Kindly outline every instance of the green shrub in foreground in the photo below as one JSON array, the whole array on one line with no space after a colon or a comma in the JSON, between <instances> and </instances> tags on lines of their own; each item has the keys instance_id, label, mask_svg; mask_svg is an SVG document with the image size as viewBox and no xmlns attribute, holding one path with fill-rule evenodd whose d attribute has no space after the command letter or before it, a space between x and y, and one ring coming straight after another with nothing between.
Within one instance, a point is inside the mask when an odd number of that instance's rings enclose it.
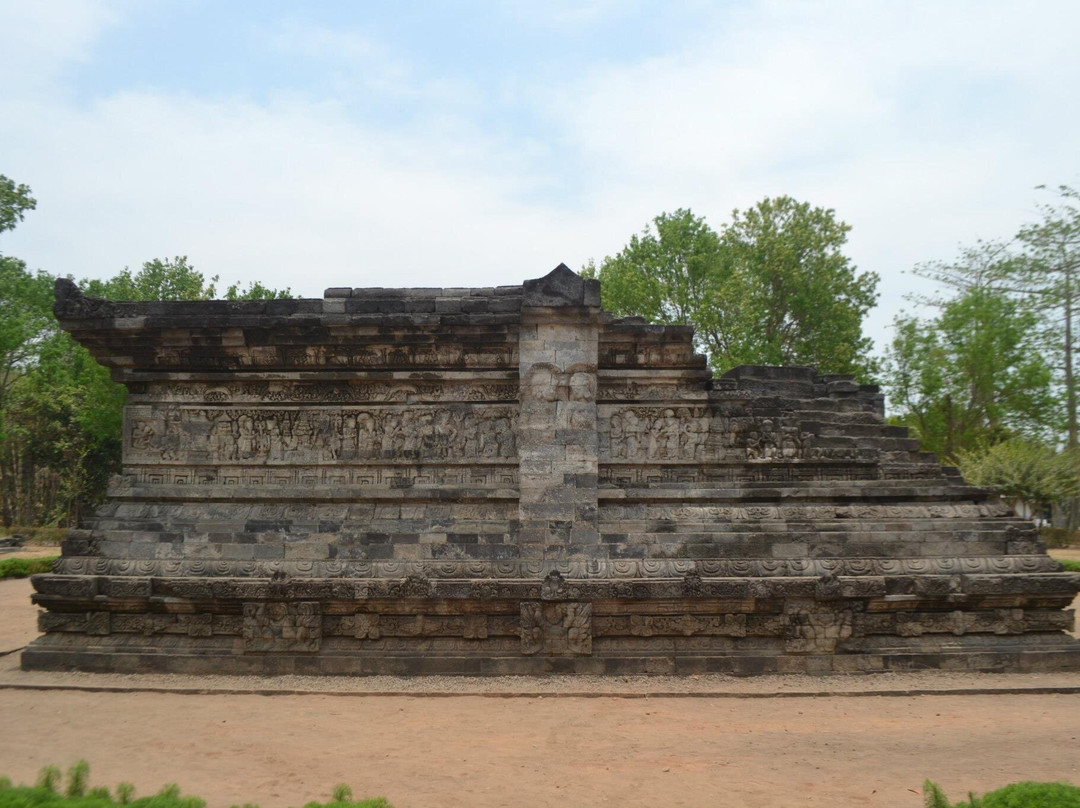
<instances>
[{"instance_id":1,"label":"green shrub in foreground","mask_svg":"<svg viewBox=\"0 0 1080 808\"><path fill-rule=\"evenodd\" d=\"M928 808L1080 808L1080 788L1063 782L1053 783L1019 782L1009 785L979 797L969 793L969 801L951 804L937 785L928 780L923 785L924 805Z\"/></svg>"},{"instance_id":2,"label":"green shrub in foreground","mask_svg":"<svg viewBox=\"0 0 1080 808\"><path fill-rule=\"evenodd\" d=\"M50 572L53 563L58 557L33 558L29 559L22 558L0 559L0 579L27 577L31 575Z\"/></svg>"},{"instance_id":3,"label":"green shrub in foreground","mask_svg":"<svg viewBox=\"0 0 1080 808\"><path fill-rule=\"evenodd\" d=\"M117 808L122 805L128 808L205 808L205 801L197 797L182 795L177 784L166 785L157 794L147 797L135 798L133 785L129 783L120 783L116 788L115 798L106 787L89 787L89 764L81 759L69 769L61 790L61 770L55 766L42 767L34 786L13 786L10 778L0 776L0 808ZM333 789L331 801L324 804L313 801L306 804L303 808L393 808L383 797L353 802L351 787L340 783ZM247 803L242 808L259 808L255 803Z\"/></svg>"}]
</instances>

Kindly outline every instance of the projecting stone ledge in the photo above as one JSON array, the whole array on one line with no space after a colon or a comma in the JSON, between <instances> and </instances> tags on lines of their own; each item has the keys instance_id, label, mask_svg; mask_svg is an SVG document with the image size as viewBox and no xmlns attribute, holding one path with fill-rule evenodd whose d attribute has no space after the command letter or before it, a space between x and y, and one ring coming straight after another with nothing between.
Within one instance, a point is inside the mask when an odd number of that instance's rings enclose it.
<instances>
[{"instance_id":1,"label":"projecting stone ledge","mask_svg":"<svg viewBox=\"0 0 1080 808\"><path fill-rule=\"evenodd\" d=\"M1015 517L992 493L970 486L885 420L878 388L805 368L743 367L713 380L688 328L614 319L600 309L600 286L561 265L546 276L512 288L332 289L317 300L122 303L86 298L71 281L57 281L55 313L64 328L127 386L122 475L109 488L110 501L69 535L54 573L33 578L43 635L23 652L23 667L121 671L362 674L659 673L826 673L924 669L1021 671L1080 669L1080 643L1069 636L1080 575L1061 572L1030 523Z\"/></svg>"}]
</instances>

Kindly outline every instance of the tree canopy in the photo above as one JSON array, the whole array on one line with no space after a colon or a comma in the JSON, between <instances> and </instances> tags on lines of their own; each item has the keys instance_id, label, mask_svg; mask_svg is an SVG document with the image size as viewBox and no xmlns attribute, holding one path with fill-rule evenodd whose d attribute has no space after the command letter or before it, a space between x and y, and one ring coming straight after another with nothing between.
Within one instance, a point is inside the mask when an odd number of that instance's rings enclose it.
<instances>
[{"instance_id":1,"label":"tree canopy","mask_svg":"<svg viewBox=\"0 0 1080 808\"><path fill-rule=\"evenodd\" d=\"M980 243L961 249L957 260L917 265L913 273L936 282L941 290L936 295L911 297L913 302L937 312L930 316L901 315L895 322L896 335L887 354L885 379L894 421L912 427L927 448L960 465L973 482L989 485L1035 506L1068 498L1065 523L1074 530L1080 523L1080 504L1073 489L1058 482L1077 472L1078 402L1076 357L1080 304L1080 191L1061 185L1058 204L1039 206L1037 219L1021 227L1013 240Z\"/></svg>"},{"instance_id":2,"label":"tree canopy","mask_svg":"<svg viewBox=\"0 0 1080 808\"><path fill-rule=\"evenodd\" d=\"M584 273L601 278L604 307L618 315L636 315L658 323L684 323L694 325L700 348L708 353L713 369L724 371L741 364L808 364L825 372L854 373L865 380L874 370L870 340L862 335L862 320L876 300L877 274L857 271L842 252L850 227L836 218L834 211L784 197L765 199L746 211L733 211L732 220L717 232L687 208L661 214L639 235L635 235L620 252L586 268Z\"/></svg>"},{"instance_id":3,"label":"tree canopy","mask_svg":"<svg viewBox=\"0 0 1080 808\"><path fill-rule=\"evenodd\" d=\"M42 271L30 271L22 260L0 254L0 516L5 524L64 524L76 521L81 511L102 501L107 481L120 467L122 415L126 392L87 351L59 329L52 313L54 277ZM152 259L134 271L126 268L107 280L84 280L81 285L87 294L118 300L199 300L214 297L218 278L205 279L183 256L170 259ZM28 188L0 176L0 231L12 229L35 204ZM289 297L289 290L273 290L256 281L242 287L236 283L227 288L226 299L259 299Z\"/></svg>"}]
</instances>

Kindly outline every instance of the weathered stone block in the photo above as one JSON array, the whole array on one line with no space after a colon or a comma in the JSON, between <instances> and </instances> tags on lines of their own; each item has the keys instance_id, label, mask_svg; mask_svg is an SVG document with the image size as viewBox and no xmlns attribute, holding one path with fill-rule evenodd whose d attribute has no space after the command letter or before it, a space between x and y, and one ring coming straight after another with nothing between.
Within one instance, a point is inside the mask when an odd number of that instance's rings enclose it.
<instances>
[{"instance_id":1,"label":"weathered stone block","mask_svg":"<svg viewBox=\"0 0 1080 808\"><path fill-rule=\"evenodd\" d=\"M87 299L67 280L58 281L55 311L64 328L128 386L121 475L109 486L111 501L69 536L53 574L34 577L44 636L24 651L24 665L123 671L155 670L251 673L686 673L853 672L920 668L1049 670L1080 666L1068 605L1080 585L1080 576L1060 572L1031 526L927 453L901 428L885 425L878 388L806 368L742 367L713 379L688 327L648 325L637 317L614 320L600 310L599 285L563 268L521 286L478 289L331 289L319 300L120 303Z\"/></svg>"}]
</instances>

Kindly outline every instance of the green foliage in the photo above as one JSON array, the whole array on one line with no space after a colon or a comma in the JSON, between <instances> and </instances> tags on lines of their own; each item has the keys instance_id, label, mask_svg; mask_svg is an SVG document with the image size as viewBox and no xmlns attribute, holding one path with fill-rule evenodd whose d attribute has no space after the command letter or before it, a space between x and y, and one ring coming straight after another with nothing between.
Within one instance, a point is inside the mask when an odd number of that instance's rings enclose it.
<instances>
[{"instance_id":1,"label":"green foliage","mask_svg":"<svg viewBox=\"0 0 1080 808\"><path fill-rule=\"evenodd\" d=\"M247 287L242 290L239 283L232 284L226 289L225 300L263 300L288 299L292 297L291 289L287 287L280 290L275 290L265 286L259 281L254 281L249 283Z\"/></svg>"},{"instance_id":2,"label":"green foliage","mask_svg":"<svg viewBox=\"0 0 1080 808\"><path fill-rule=\"evenodd\" d=\"M0 175L0 232L10 230L23 220L26 211L35 209L36 201L30 194L30 188L25 185L16 183L4 175Z\"/></svg>"},{"instance_id":3,"label":"green foliage","mask_svg":"<svg viewBox=\"0 0 1080 808\"><path fill-rule=\"evenodd\" d=\"M1080 500L1067 480L1069 457L1054 458L1053 447L1080 447L1076 355L1080 316L1080 191L1061 185L1057 205L1040 205L1037 220L1021 228L1012 242L981 242L963 250L954 262L934 262L917 266L913 273L940 284L944 294L910 299L938 310L933 317L901 316L895 321L896 334L887 356L885 379L894 422L911 426L926 448L951 461L963 463L965 475L1028 502L1062 504L1068 530L1075 531L1080 524ZM1004 441L1010 444L999 451L989 447Z\"/></svg>"},{"instance_id":4,"label":"green foliage","mask_svg":"<svg viewBox=\"0 0 1080 808\"><path fill-rule=\"evenodd\" d=\"M61 772L58 766L52 765L47 765L40 770L37 778L36 785L39 788L56 794L61 778Z\"/></svg>"},{"instance_id":5,"label":"green foliage","mask_svg":"<svg viewBox=\"0 0 1080 808\"><path fill-rule=\"evenodd\" d=\"M5 525L64 525L76 523L81 514L103 503L108 479L120 470L122 415L127 390L111 380L108 370L95 363L88 351L59 329L52 313L54 279L45 273L29 271L23 262L0 254L0 520ZM109 280L83 280L82 287L87 294L117 300L202 300L215 296L218 277L207 279L182 256L167 260L153 259L136 271L126 268ZM34 204L28 189L0 176L0 231L12 228ZM288 298L289 290L272 290L256 280L243 289L236 283L225 292L229 300Z\"/></svg>"},{"instance_id":6,"label":"green foliage","mask_svg":"<svg viewBox=\"0 0 1080 808\"><path fill-rule=\"evenodd\" d=\"M87 280L82 284L86 295L120 301L137 301L170 300L189 301L210 299L215 297L217 276L212 277L208 283L202 274L191 267L186 256L178 256L170 260L153 259L144 263L141 269L134 273L126 267L113 278L106 280Z\"/></svg>"},{"instance_id":7,"label":"green foliage","mask_svg":"<svg viewBox=\"0 0 1080 808\"><path fill-rule=\"evenodd\" d=\"M68 770L67 779L66 796L74 798L85 796L88 787L89 769L89 763L85 760L79 760Z\"/></svg>"},{"instance_id":8,"label":"green foliage","mask_svg":"<svg viewBox=\"0 0 1080 808\"><path fill-rule=\"evenodd\" d=\"M979 797L969 793L969 801L951 804L937 785L927 779L923 787L925 808L1080 808L1080 788L1063 782L1053 783L1021 782L1011 784Z\"/></svg>"},{"instance_id":9,"label":"green foliage","mask_svg":"<svg viewBox=\"0 0 1080 808\"><path fill-rule=\"evenodd\" d=\"M707 352L714 368L720 372L742 364L811 364L826 372L853 373L865 378L873 371L869 340L861 335L862 319L876 300L877 275L856 272L842 252L850 228L829 209L816 208L786 196L764 200L744 212L737 211L719 233L686 208L658 215L642 234L633 236L622 252L604 259L598 270L591 261L582 273L601 278L604 307L615 314L640 316L655 323L688 323L695 327L699 348Z\"/></svg>"},{"instance_id":10,"label":"green foliage","mask_svg":"<svg viewBox=\"0 0 1080 808\"><path fill-rule=\"evenodd\" d=\"M836 218L834 211L783 197L763 200L745 212L734 212L732 223L723 230L723 244L732 257L734 276L739 279L728 300L739 304L742 316L731 326L734 348L727 357L730 365L750 363L814 365L824 372L853 373L866 379L875 370L868 357L872 342L862 335L862 320L876 301L878 276L871 272L858 273L842 251L851 227Z\"/></svg>"},{"instance_id":11,"label":"green foliage","mask_svg":"<svg viewBox=\"0 0 1080 808\"><path fill-rule=\"evenodd\" d=\"M43 272L30 273L22 261L9 257L0 255L0 407L2 407L13 386L28 366L32 365L41 342L58 331L51 311L53 279Z\"/></svg>"},{"instance_id":12,"label":"green foliage","mask_svg":"<svg viewBox=\"0 0 1080 808\"><path fill-rule=\"evenodd\" d=\"M392 808L391 804L384 798L380 797L367 799L357 802L347 801L341 802L333 801L325 803L321 803L314 801L306 803L302 808Z\"/></svg>"},{"instance_id":13,"label":"green foliage","mask_svg":"<svg viewBox=\"0 0 1080 808\"><path fill-rule=\"evenodd\" d=\"M1067 559L1055 559L1062 565L1065 571L1074 572L1080 572L1080 561Z\"/></svg>"},{"instance_id":14,"label":"green foliage","mask_svg":"<svg viewBox=\"0 0 1080 808\"><path fill-rule=\"evenodd\" d=\"M726 275L719 236L704 220L685 208L669 213L663 213L653 219L655 234L647 228L641 235L632 236L627 246L614 257L605 258L599 271L605 308L619 316L631 315L642 316L653 323L692 323L702 310L712 304L723 287Z\"/></svg>"},{"instance_id":15,"label":"green foliage","mask_svg":"<svg viewBox=\"0 0 1080 808\"><path fill-rule=\"evenodd\" d=\"M56 556L42 558L24 559L16 558L6 559L0 558L0 579L11 578L20 578L41 573L48 573L51 569L52 563L56 561Z\"/></svg>"},{"instance_id":16,"label":"green foliage","mask_svg":"<svg viewBox=\"0 0 1080 808\"><path fill-rule=\"evenodd\" d=\"M959 450L956 458L960 471L968 483L993 489L1004 496L1027 503L1038 508L1073 497L1080 494L1080 453L1075 450L1057 452L1043 444L1014 437L999 443L969 451Z\"/></svg>"},{"instance_id":17,"label":"green foliage","mask_svg":"<svg viewBox=\"0 0 1080 808\"><path fill-rule=\"evenodd\" d=\"M892 406L899 411L899 421L913 429L926 449L952 461L960 454L1019 434L1037 438L1047 434L1054 419L1055 401L1051 387L1051 371L1033 341L1034 318L1003 292L984 287L969 289L942 304L938 317L926 320L903 316L895 321L896 332L884 370Z\"/></svg>"},{"instance_id":18,"label":"green foliage","mask_svg":"<svg viewBox=\"0 0 1080 808\"><path fill-rule=\"evenodd\" d=\"M1076 353L1080 345L1080 201L1080 190L1063 185L1056 188L1060 202L1056 205L1040 205L1040 220L1022 228L1016 237L1024 249L1024 260L1009 279L1011 289L1019 294L1025 306L1036 315L1043 346L1055 370L1055 380L1060 385L1063 395L1068 447L1080 446L1080 396Z\"/></svg>"},{"instance_id":19,"label":"green foliage","mask_svg":"<svg viewBox=\"0 0 1080 808\"><path fill-rule=\"evenodd\" d=\"M123 805L132 808L205 808L205 801L197 797L183 795L176 784L167 784L156 795L136 799L134 788L130 783L123 782L117 786L115 800L110 794L108 789L103 787L89 788L89 765L80 759L68 772L68 784L64 796L57 791L60 780L60 769L55 766L46 766L40 771L36 786L13 786L10 778L0 776L0 808L116 808ZM332 800L326 803L308 802L304 808L393 808L383 797L354 801L351 788L345 784L338 784L333 790ZM242 808L259 808L256 803L245 803Z\"/></svg>"},{"instance_id":20,"label":"green foliage","mask_svg":"<svg viewBox=\"0 0 1080 808\"><path fill-rule=\"evenodd\" d=\"M950 803L938 785L927 779L923 784L924 808L951 808Z\"/></svg>"},{"instance_id":21,"label":"green foliage","mask_svg":"<svg viewBox=\"0 0 1080 808\"><path fill-rule=\"evenodd\" d=\"M348 802L352 800L353 794L350 786L344 783L340 783L335 786L332 792L332 802Z\"/></svg>"}]
</instances>

